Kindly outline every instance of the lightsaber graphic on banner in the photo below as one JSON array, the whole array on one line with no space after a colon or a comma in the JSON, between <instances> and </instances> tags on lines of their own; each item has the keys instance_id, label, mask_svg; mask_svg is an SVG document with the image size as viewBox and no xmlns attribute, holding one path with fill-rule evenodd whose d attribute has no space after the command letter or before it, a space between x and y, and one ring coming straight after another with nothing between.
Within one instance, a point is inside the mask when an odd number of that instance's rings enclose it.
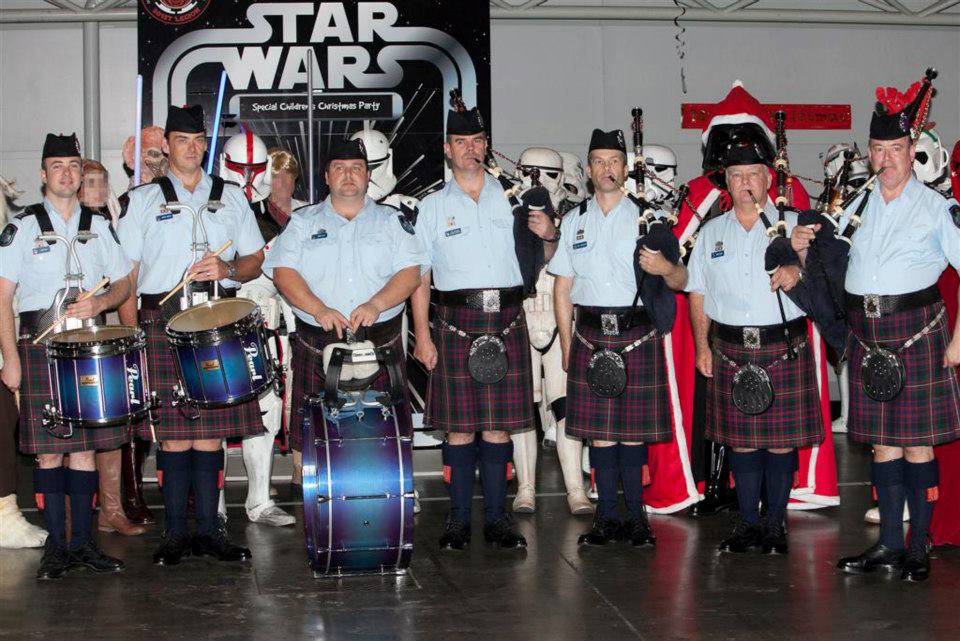
<instances>
[{"instance_id":1,"label":"lightsaber graphic on banner","mask_svg":"<svg viewBox=\"0 0 960 641\"><path fill-rule=\"evenodd\" d=\"M206 171L207 175L212 175L214 162L216 157L217 143L220 131L222 107L224 98L227 75L226 69L221 70L215 113L214 125L208 157Z\"/></svg>"},{"instance_id":2,"label":"lightsaber graphic on banner","mask_svg":"<svg viewBox=\"0 0 960 641\"><path fill-rule=\"evenodd\" d=\"M142 129L143 99L143 78L142 74L138 74L136 80L136 94L135 133L134 137L135 143L133 172L134 170L133 185L136 186L140 185L141 177Z\"/></svg>"},{"instance_id":3,"label":"lightsaber graphic on banner","mask_svg":"<svg viewBox=\"0 0 960 641\"><path fill-rule=\"evenodd\" d=\"M314 52L311 47L307 52L307 104L308 140L308 148L307 152L308 160L308 202L312 203L315 202L314 179L315 163L314 156L314 115L313 105L314 83L313 73L314 61Z\"/></svg>"}]
</instances>

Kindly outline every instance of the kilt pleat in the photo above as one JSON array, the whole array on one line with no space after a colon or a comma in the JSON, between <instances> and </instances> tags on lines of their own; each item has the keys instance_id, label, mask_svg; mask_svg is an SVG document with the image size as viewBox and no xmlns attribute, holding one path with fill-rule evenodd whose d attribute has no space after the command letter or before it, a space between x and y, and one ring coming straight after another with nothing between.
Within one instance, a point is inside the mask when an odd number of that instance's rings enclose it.
<instances>
[{"instance_id":1,"label":"kilt pleat","mask_svg":"<svg viewBox=\"0 0 960 641\"><path fill-rule=\"evenodd\" d=\"M430 375L424 425L443 431L462 433L472 433L480 431L501 431L514 432L528 429L534 425L533 388L529 342L525 317L521 306L506 307L498 312L484 312L465 307L437 305L437 316L432 333L438 353L437 365ZM472 338L466 338L449 329L442 320L473 336L485 334L499 334L519 315L517 322L508 334L502 337L507 352L508 368L504 379L495 384L488 385L477 382L470 375L467 364Z\"/></svg>"},{"instance_id":2,"label":"kilt pleat","mask_svg":"<svg viewBox=\"0 0 960 641\"><path fill-rule=\"evenodd\" d=\"M658 442L671 440L673 436L672 415L662 337L658 333L630 352L622 354L627 372L627 384L622 394L614 398L601 398L592 393L586 379L587 367L593 353L578 337L573 337L570 352L567 385L567 434L577 438L631 442ZM598 349L603 348L616 349L625 347L642 338L653 328L649 324L629 329L618 336L605 336L599 328L585 326L577 327L577 332Z\"/></svg>"},{"instance_id":3,"label":"kilt pleat","mask_svg":"<svg viewBox=\"0 0 960 641\"><path fill-rule=\"evenodd\" d=\"M45 406L53 403L51 392L46 348L43 344L34 346L31 339L19 341L18 348L21 364L22 380L20 392L20 406L19 449L25 454L51 454L114 449L131 441L131 429L129 425L84 428L75 427L71 438L58 438L47 432L42 423L42 413Z\"/></svg>"},{"instance_id":4,"label":"kilt pleat","mask_svg":"<svg viewBox=\"0 0 960 641\"><path fill-rule=\"evenodd\" d=\"M189 406L173 407L173 388L178 385L177 366L165 330L165 323L157 310L140 310L140 321L147 338L147 358L151 390L157 392L162 404L157 412L160 420L154 427L157 441L218 439L259 435L265 431L261 410L257 399L224 408L198 409ZM135 425L137 438L152 440L150 421L146 419ZM192 420L185 415L199 414L199 418Z\"/></svg>"},{"instance_id":5,"label":"kilt pleat","mask_svg":"<svg viewBox=\"0 0 960 641\"><path fill-rule=\"evenodd\" d=\"M900 353L906 376L904 388L896 398L887 402L879 402L869 398L862 389L861 362L866 352L858 340L851 337L849 347L850 410L848 424L850 438L860 442L899 447L939 445L960 438L960 389L955 368L943 368L943 356L950 339L947 318L945 313L924 337ZM922 308L900 312L876 319L869 319L861 312L852 312L848 316L853 333L866 343L896 349L933 320L943 307L942 301Z\"/></svg>"},{"instance_id":6,"label":"kilt pleat","mask_svg":"<svg viewBox=\"0 0 960 641\"><path fill-rule=\"evenodd\" d=\"M713 377L707 380L706 438L733 447L756 448L795 448L821 443L823 436L823 428L813 349L809 342L798 349L798 358L794 360L778 360L785 353L786 343L782 341L764 345L759 349L749 349L740 344L724 341L713 337ZM772 405L761 415L748 415L737 409L733 403L732 388L736 368L720 358L719 350L740 366L749 362L766 369L770 379L774 397ZM803 338L794 340L799 343Z\"/></svg>"}]
</instances>

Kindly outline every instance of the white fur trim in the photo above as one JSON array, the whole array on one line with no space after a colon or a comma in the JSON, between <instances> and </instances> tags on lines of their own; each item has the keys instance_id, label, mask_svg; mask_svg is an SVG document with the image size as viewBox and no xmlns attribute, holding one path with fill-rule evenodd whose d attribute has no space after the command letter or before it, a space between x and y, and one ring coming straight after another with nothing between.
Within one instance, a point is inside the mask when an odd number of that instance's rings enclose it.
<instances>
[{"instance_id":1,"label":"white fur trim","mask_svg":"<svg viewBox=\"0 0 960 641\"><path fill-rule=\"evenodd\" d=\"M742 81L743 80L737 79L732 83L731 88L738 87L743 87L744 85Z\"/></svg>"}]
</instances>

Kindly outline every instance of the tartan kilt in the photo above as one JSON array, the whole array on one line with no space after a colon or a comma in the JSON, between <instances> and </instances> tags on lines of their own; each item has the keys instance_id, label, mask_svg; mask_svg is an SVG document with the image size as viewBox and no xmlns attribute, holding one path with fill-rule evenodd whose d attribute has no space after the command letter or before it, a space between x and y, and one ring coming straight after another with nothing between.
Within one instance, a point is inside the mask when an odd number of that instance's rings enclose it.
<instances>
[{"instance_id":1,"label":"tartan kilt","mask_svg":"<svg viewBox=\"0 0 960 641\"><path fill-rule=\"evenodd\" d=\"M26 454L50 454L115 449L131 441L131 429L129 425L84 428L75 427L71 438L59 438L51 435L42 425L42 412L45 406L53 403L45 344L34 346L31 338L18 341L18 351L21 363L22 380L20 392L20 410L19 449Z\"/></svg>"},{"instance_id":2,"label":"tartan kilt","mask_svg":"<svg viewBox=\"0 0 960 641\"><path fill-rule=\"evenodd\" d=\"M322 394L324 389L323 361L322 352L325 346L333 342L343 342L339 338L327 339L321 336L305 335L302 331L290 335L292 355L291 369L293 373L293 380L290 401L292 407L289 433L291 449L302 451L302 436L304 419L306 412L305 396L312 394ZM378 391L388 391L390 386L389 374L386 367L382 367L370 385L370 389ZM407 394L406 371L402 364L401 371L404 375L403 390ZM399 333L395 338L387 343L401 347Z\"/></svg>"},{"instance_id":3,"label":"tartan kilt","mask_svg":"<svg viewBox=\"0 0 960 641\"><path fill-rule=\"evenodd\" d=\"M794 340L795 345L806 340L807 344L798 349L798 358L794 360L781 359L786 349L786 342L780 341L752 349L713 337L713 377L707 379L706 438L729 446L748 448L792 448L820 444L824 435L813 347L804 336ZM767 370L773 390L773 404L760 415L748 415L737 409L733 403L732 388L736 368L722 359L719 354L720 350L739 365L751 362Z\"/></svg>"},{"instance_id":4,"label":"tartan kilt","mask_svg":"<svg viewBox=\"0 0 960 641\"><path fill-rule=\"evenodd\" d=\"M140 321L147 338L147 357L151 391L157 392L161 405L158 411L159 423L154 426L157 441L218 439L259 435L265 431L258 399L224 408L206 409L187 406L173 407L173 387L179 385L177 365L165 332L165 323L158 310L140 310ZM149 441L153 439L149 420L145 419L135 425L137 437ZM184 415L199 413L199 418L191 420Z\"/></svg>"},{"instance_id":5,"label":"tartan kilt","mask_svg":"<svg viewBox=\"0 0 960 641\"><path fill-rule=\"evenodd\" d=\"M425 425L434 429L458 433L474 433L480 431L496 431L517 432L531 428L534 424L533 384L529 342L525 315L521 306L508 306L497 312L484 312L467 307L437 305L432 335L438 352L437 365L430 374L426 402ZM488 385L477 382L470 375L467 364L472 338L460 336L445 325L444 321L471 335L498 334L517 318L517 322L508 334L501 337L506 347L508 367L505 377L496 384Z\"/></svg>"},{"instance_id":6,"label":"tartan kilt","mask_svg":"<svg viewBox=\"0 0 960 641\"><path fill-rule=\"evenodd\" d=\"M586 379L587 367L593 353L574 333L570 351L567 384L566 419L566 431L569 436L586 439L632 442L658 442L671 440L673 436L672 416L662 335L657 333L644 343L622 356L626 367L627 383L622 395L614 398L603 398L595 395L590 389ZM620 349L644 337L653 329L653 325L646 324L630 329L617 336L604 336L600 328L579 325L575 330L597 348Z\"/></svg>"},{"instance_id":7,"label":"tartan kilt","mask_svg":"<svg viewBox=\"0 0 960 641\"><path fill-rule=\"evenodd\" d=\"M879 402L869 398L862 389L861 363L866 351L852 335L848 342L850 394L848 428L851 438L856 441L896 447L931 446L949 442L960 438L960 389L955 368L943 368L942 359L950 338L947 317L945 313L926 335L900 354L906 375L904 388L896 398L888 402ZM862 311L849 312L848 317L852 332L867 344L898 348L912 336L932 321L944 306L942 301L922 308L900 312L876 319L867 319Z\"/></svg>"}]
</instances>

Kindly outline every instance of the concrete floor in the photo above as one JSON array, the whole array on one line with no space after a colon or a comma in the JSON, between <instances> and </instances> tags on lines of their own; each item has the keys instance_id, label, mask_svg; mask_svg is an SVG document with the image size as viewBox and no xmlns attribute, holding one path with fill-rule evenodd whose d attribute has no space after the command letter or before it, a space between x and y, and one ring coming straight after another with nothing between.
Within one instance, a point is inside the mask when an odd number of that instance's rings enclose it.
<instances>
[{"instance_id":1,"label":"concrete floor","mask_svg":"<svg viewBox=\"0 0 960 641\"><path fill-rule=\"evenodd\" d=\"M861 521L869 500L867 451L837 435L842 507L789 514L792 551L789 557L718 555L714 547L729 529L729 517L656 516L651 519L659 540L656 549L634 549L622 544L600 549L578 549L576 537L589 526L589 519L568 516L556 457L549 451L542 460L537 514L516 519L531 546L525 551L497 551L483 545L479 520L474 523L474 544L467 553L439 552L436 542L448 502L439 478L417 478L424 511L417 517L415 551L410 572L404 577L314 579L306 564L302 528L273 529L248 523L243 511L244 486L236 482L228 490L230 537L253 548L253 562L229 565L191 559L174 568L153 567L149 559L160 538L156 525L143 537L131 539L112 534L99 536L103 550L126 560L127 572L101 578L77 569L58 582L37 583L34 578L40 551L0 550L0 639L348 639L439 639L451 641L486 638L505 639L947 639L956 637L960 558L958 549L935 550L932 580L923 585L908 585L884 576L846 577L833 570L839 555L858 552L873 541L877 530ZM297 493L284 483L279 489L281 502L302 516ZM159 504L159 493L151 486L148 500Z\"/></svg>"}]
</instances>

